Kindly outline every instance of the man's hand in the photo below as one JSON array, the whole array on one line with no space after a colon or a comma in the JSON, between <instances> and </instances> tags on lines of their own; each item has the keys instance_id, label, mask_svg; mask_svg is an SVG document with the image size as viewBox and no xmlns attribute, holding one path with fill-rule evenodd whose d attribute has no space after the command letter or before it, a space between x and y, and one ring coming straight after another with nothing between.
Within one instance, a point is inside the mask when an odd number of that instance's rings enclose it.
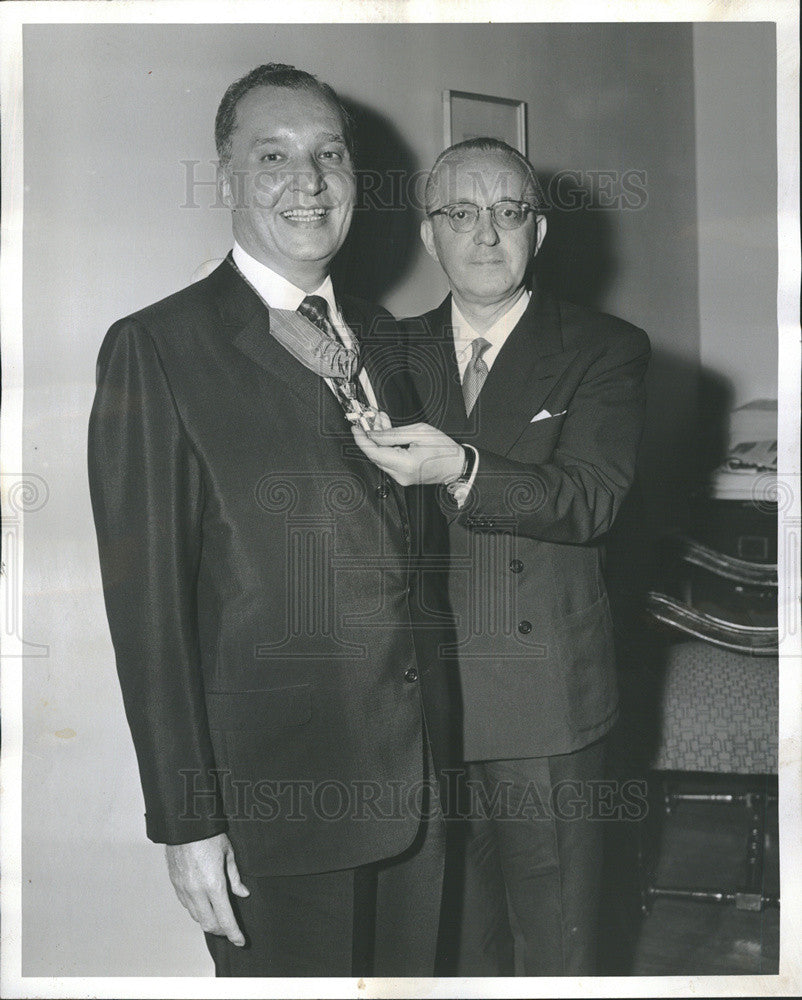
<instances>
[{"instance_id":1,"label":"man's hand","mask_svg":"<svg viewBox=\"0 0 802 1000\"><path fill-rule=\"evenodd\" d=\"M352 431L357 444L369 459L401 485L450 483L460 477L464 462L463 447L439 430L428 424L420 423L398 428L384 428L385 419L381 424L377 421L372 431L365 432L360 426L352 425Z\"/></svg>"},{"instance_id":2,"label":"man's hand","mask_svg":"<svg viewBox=\"0 0 802 1000\"><path fill-rule=\"evenodd\" d=\"M169 875L180 901L205 932L225 936L236 946L244 946L245 939L236 921L228 896L227 878L233 893L241 897L248 897L249 891L241 882L232 847L227 835L223 833L207 839L180 845L166 845L166 855Z\"/></svg>"}]
</instances>

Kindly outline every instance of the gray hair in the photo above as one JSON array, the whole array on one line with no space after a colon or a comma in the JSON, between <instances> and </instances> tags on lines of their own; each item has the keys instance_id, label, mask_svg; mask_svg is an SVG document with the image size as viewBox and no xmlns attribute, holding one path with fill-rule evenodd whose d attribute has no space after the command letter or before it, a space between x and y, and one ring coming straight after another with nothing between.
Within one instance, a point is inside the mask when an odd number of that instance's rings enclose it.
<instances>
[{"instance_id":1,"label":"gray hair","mask_svg":"<svg viewBox=\"0 0 802 1000\"><path fill-rule=\"evenodd\" d=\"M441 166L446 159L452 156L470 152L499 153L507 155L523 167L532 191L531 203L539 211L543 211L548 207L546 199L534 168L530 161L514 147L499 139L488 137L476 137L452 145L438 155L427 178L424 195L425 207L427 214L433 206L435 191Z\"/></svg>"}]
</instances>

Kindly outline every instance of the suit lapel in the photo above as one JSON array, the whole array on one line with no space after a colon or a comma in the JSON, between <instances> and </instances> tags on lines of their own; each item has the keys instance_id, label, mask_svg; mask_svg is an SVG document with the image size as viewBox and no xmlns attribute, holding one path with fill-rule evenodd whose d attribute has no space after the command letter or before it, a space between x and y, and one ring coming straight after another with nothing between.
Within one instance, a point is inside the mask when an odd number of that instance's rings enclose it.
<instances>
[{"instance_id":1,"label":"suit lapel","mask_svg":"<svg viewBox=\"0 0 802 1000\"><path fill-rule=\"evenodd\" d=\"M359 301L347 296L338 297L338 304L343 319L359 343L361 360L372 386L380 407L387 412L395 425L400 415L407 413L414 404L410 399L410 389L407 385L408 378L402 354L402 346L396 322L391 320L386 330L382 330L381 316L377 314L368 315ZM355 460L361 462L369 477L380 479L382 483L387 485L400 512L406 512L406 492L392 478L381 473L364 455L356 444L352 443L347 453Z\"/></svg>"},{"instance_id":2,"label":"suit lapel","mask_svg":"<svg viewBox=\"0 0 802 1000\"><path fill-rule=\"evenodd\" d=\"M365 310L366 303L343 296L338 302L343 318L359 342L361 361L376 395L379 407L387 413L394 425L423 418L416 388L410 375L405 344L397 322L387 314Z\"/></svg>"},{"instance_id":3,"label":"suit lapel","mask_svg":"<svg viewBox=\"0 0 802 1000\"><path fill-rule=\"evenodd\" d=\"M364 455L355 443L340 406L324 380L301 364L271 335L269 309L227 258L211 277L216 280L218 307L223 324L235 348L272 377L280 380L302 405L298 410L298 417L310 425L310 432L332 442L341 461L355 463L372 487L383 478L378 470ZM365 318L362 313L351 308L344 317L356 335L360 335ZM405 504L400 490L392 490L397 504L401 509Z\"/></svg>"},{"instance_id":4,"label":"suit lapel","mask_svg":"<svg viewBox=\"0 0 802 1000\"><path fill-rule=\"evenodd\" d=\"M502 455L506 453L535 414L542 409L560 378L575 356L575 352L563 352L559 307L553 298L535 288L528 306L499 353L483 386L470 417L466 419L450 324L450 297L433 315L439 318L438 329L443 330L441 356L446 385L449 389L446 417L452 429L445 422L441 425L446 432L463 440Z\"/></svg>"},{"instance_id":5,"label":"suit lapel","mask_svg":"<svg viewBox=\"0 0 802 1000\"><path fill-rule=\"evenodd\" d=\"M270 333L270 317L269 310L259 296L239 274L228 257L216 271L218 306L222 321L231 338L233 346L271 376L280 380L301 403L303 412L315 421L320 429L327 433L343 432L343 421L340 407L324 381L294 358Z\"/></svg>"},{"instance_id":6,"label":"suit lapel","mask_svg":"<svg viewBox=\"0 0 802 1000\"><path fill-rule=\"evenodd\" d=\"M462 439L471 434L470 424L466 416L462 389L457 362L452 328L451 307L450 294L438 308L423 316L423 329L410 328L412 353L424 359L420 362L422 391L428 397L424 402L429 421L452 437Z\"/></svg>"},{"instance_id":7,"label":"suit lapel","mask_svg":"<svg viewBox=\"0 0 802 1000\"><path fill-rule=\"evenodd\" d=\"M379 362L377 356L380 345L377 335L377 331L370 327L370 319L358 301L348 296L338 296L338 305L343 319L358 343L360 352L360 361L366 372L376 395L379 406L383 409L387 408L387 402L384 397L383 388L383 380L379 378L378 368Z\"/></svg>"},{"instance_id":8,"label":"suit lapel","mask_svg":"<svg viewBox=\"0 0 802 1000\"><path fill-rule=\"evenodd\" d=\"M556 302L535 290L525 312L510 334L498 355L479 395L472 414L476 422L477 443L499 454L505 454L534 415L541 410L549 394L570 360L562 352L559 315Z\"/></svg>"}]
</instances>

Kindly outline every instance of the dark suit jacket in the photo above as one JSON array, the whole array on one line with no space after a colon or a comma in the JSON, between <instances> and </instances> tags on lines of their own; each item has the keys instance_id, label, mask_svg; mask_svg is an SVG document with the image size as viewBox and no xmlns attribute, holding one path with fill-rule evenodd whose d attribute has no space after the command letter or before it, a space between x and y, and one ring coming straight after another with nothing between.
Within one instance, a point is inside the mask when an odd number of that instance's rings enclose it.
<instances>
[{"instance_id":1,"label":"dark suit jacket","mask_svg":"<svg viewBox=\"0 0 802 1000\"><path fill-rule=\"evenodd\" d=\"M612 624L602 571L604 539L632 482L644 411L644 377L650 348L645 333L619 319L558 301L538 290L494 362L470 418L466 419L451 329L451 297L430 313L403 322L410 349L410 362L425 409L421 415L459 441L475 445L479 454L479 473L465 506L458 511L444 491L444 506L449 512L450 592L457 623L465 758L470 760L563 754L581 748L603 735L615 721L617 707ZM550 415L533 421L545 409Z\"/></svg>"},{"instance_id":2,"label":"dark suit jacket","mask_svg":"<svg viewBox=\"0 0 802 1000\"><path fill-rule=\"evenodd\" d=\"M349 867L396 855L413 840L419 821L404 796L424 774L422 699L436 754L444 728L441 668L416 625L421 614L411 560L416 530L403 494L357 450L340 409L325 382L292 358L270 335L269 312L227 259L206 279L113 325L99 353L97 394L90 422L89 469L106 603L127 715L137 751L151 840L184 843L228 830L244 873L295 874ZM386 311L343 297L343 315L362 343L366 367L383 404L398 420L410 405L391 354L398 342L395 323Z\"/></svg>"}]
</instances>

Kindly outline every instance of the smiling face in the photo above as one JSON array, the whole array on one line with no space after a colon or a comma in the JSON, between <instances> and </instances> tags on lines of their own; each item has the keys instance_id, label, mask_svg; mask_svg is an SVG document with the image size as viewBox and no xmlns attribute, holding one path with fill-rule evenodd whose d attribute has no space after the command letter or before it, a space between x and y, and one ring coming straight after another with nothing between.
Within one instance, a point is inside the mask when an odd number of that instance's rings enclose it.
<instances>
[{"instance_id":1,"label":"smiling face","mask_svg":"<svg viewBox=\"0 0 802 1000\"><path fill-rule=\"evenodd\" d=\"M311 90L259 86L246 93L236 105L236 127L232 133L230 158L224 166L221 178L221 196L232 211L234 238L248 253L305 291L313 291L328 273L328 266L347 236L355 201L355 178L351 156L345 144L343 124L337 109L322 95Z\"/></svg>"},{"instance_id":2,"label":"smiling face","mask_svg":"<svg viewBox=\"0 0 802 1000\"><path fill-rule=\"evenodd\" d=\"M545 236L546 222L544 217L530 212L519 229L506 230L496 227L489 212L481 212L475 228L467 233L454 233L445 215L439 215L423 220L421 235L427 250L443 267L457 301L481 308L503 308L506 303L511 303L521 294L528 265ZM485 207L503 199L527 202L535 196L525 166L504 152L467 151L446 157L439 166L429 211L450 204L465 202Z\"/></svg>"}]
</instances>

